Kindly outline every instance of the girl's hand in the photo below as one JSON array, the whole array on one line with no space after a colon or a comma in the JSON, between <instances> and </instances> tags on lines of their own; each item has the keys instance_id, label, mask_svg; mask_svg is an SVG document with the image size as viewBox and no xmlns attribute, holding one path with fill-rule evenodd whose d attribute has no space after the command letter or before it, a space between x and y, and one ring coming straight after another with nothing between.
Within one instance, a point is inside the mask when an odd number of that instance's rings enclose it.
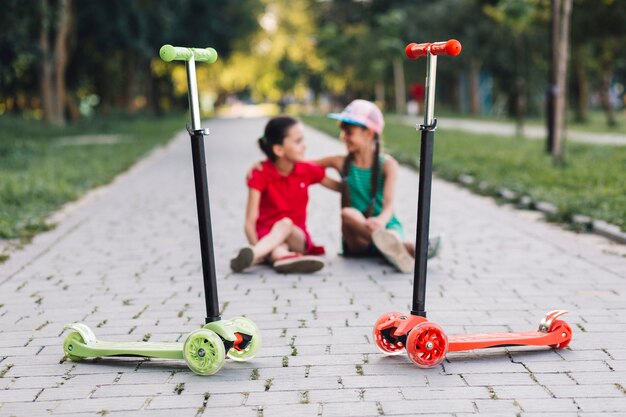
<instances>
[{"instance_id":1,"label":"girl's hand","mask_svg":"<svg viewBox=\"0 0 626 417\"><path fill-rule=\"evenodd\" d=\"M369 231L372 232L375 230L380 229L385 227L385 224L377 217L371 217L366 220L366 225Z\"/></svg>"},{"instance_id":2,"label":"girl's hand","mask_svg":"<svg viewBox=\"0 0 626 417\"><path fill-rule=\"evenodd\" d=\"M257 162L253 164L251 168L247 171L246 176L246 180L250 180L252 176L253 171L256 170L262 171L262 162L264 161L257 161Z\"/></svg>"}]
</instances>

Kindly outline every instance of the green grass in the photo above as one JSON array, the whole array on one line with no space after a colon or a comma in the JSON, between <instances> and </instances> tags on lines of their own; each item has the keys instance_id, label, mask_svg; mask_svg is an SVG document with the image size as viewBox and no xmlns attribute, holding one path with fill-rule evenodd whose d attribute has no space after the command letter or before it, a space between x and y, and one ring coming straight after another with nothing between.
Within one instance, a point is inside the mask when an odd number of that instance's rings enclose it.
<instances>
[{"instance_id":1,"label":"green grass","mask_svg":"<svg viewBox=\"0 0 626 417\"><path fill-rule=\"evenodd\" d=\"M185 118L182 114L158 119L146 117L117 117L113 119L98 119L85 121L62 128L45 125L40 122L8 116L0 116L0 239L29 239L35 234L51 227L44 222L46 218L66 202L76 199L91 188L108 183L118 174L127 169L149 150L167 141L178 130L183 129ZM89 136L79 143L72 143L78 135L112 135L113 143L89 143Z\"/></svg>"},{"instance_id":2,"label":"green grass","mask_svg":"<svg viewBox=\"0 0 626 417\"><path fill-rule=\"evenodd\" d=\"M436 132L433 169L439 177L456 182L461 174L471 174L476 180L475 184L484 183L480 193L495 195L503 187L516 192L518 196L529 196L534 202L543 201L554 204L560 210L553 220L570 222L573 215L580 214L603 220L626 230L626 147L567 143L565 162L557 165L544 151L545 142L512 137L501 137L441 129ZM386 124L384 147L401 162L417 167L419 155L419 133L410 127L399 123L390 122ZM302 116L304 122L333 136L339 136L336 121L320 116Z\"/></svg>"}]
</instances>

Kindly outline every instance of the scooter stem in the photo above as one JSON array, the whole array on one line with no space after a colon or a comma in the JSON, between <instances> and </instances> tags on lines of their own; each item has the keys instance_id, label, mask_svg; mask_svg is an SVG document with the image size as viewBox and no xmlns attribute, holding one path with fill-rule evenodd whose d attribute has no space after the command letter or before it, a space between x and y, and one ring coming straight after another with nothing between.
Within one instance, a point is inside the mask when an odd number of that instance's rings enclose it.
<instances>
[{"instance_id":1,"label":"scooter stem","mask_svg":"<svg viewBox=\"0 0 626 417\"><path fill-rule=\"evenodd\" d=\"M185 61L186 67L187 76L188 84L188 96L191 120L191 126L192 130L201 130L199 107L198 92L197 87L195 65L195 61L192 57L192 59Z\"/></svg>"},{"instance_id":2,"label":"scooter stem","mask_svg":"<svg viewBox=\"0 0 626 417\"><path fill-rule=\"evenodd\" d=\"M418 200L417 227L417 232L415 248L415 260L413 294L413 302L411 314L426 317L425 304L428 250L432 173L432 168L434 141L434 131L436 127L436 119L434 119L434 109L436 76L437 56L428 51L427 58L426 90L424 112L424 124L420 125L421 135Z\"/></svg>"},{"instance_id":3,"label":"scooter stem","mask_svg":"<svg viewBox=\"0 0 626 417\"><path fill-rule=\"evenodd\" d=\"M191 126L188 130L191 141L196 200L199 227L202 267L205 295L205 300L207 315L204 322L208 323L220 320L215 265L213 239L211 223L210 207L204 143L204 136L209 134L208 129L201 129L198 94L194 56L185 61L186 65L188 85L188 93L191 121Z\"/></svg>"}]
</instances>

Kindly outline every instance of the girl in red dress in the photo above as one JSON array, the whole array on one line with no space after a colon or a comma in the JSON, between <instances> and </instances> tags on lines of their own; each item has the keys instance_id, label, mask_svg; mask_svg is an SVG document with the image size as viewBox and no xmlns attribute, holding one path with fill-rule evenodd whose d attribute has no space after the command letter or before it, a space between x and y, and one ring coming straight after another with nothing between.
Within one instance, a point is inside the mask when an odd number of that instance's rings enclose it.
<instances>
[{"instance_id":1,"label":"girl in red dress","mask_svg":"<svg viewBox=\"0 0 626 417\"><path fill-rule=\"evenodd\" d=\"M324 249L314 244L306 227L306 209L308 201L308 186L319 183L330 189L338 191L340 186L338 182L326 176L324 168L316 164L304 161L305 146L302 126L297 119L286 116L278 116L270 120L265 127L264 135L258 141L260 147L267 157L259 169L253 170L248 182L249 191L246 210L245 231L250 246L240 249L236 257L231 260L231 269L235 272L240 272L253 265L267 261L279 272L287 273L291 272L310 273L322 269L326 263L319 255L324 254Z\"/></svg>"}]
</instances>

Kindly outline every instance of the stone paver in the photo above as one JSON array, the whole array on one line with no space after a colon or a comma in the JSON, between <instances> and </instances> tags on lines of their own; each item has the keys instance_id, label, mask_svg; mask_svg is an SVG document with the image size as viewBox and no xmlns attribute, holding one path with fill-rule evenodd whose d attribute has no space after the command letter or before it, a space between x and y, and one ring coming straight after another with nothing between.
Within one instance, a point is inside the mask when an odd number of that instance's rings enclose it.
<instances>
[{"instance_id":1,"label":"stone paver","mask_svg":"<svg viewBox=\"0 0 626 417\"><path fill-rule=\"evenodd\" d=\"M507 348L451 353L441 366L427 370L416 368L405 355L385 357L372 345L371 327L382 312L410 309L412 275L397 274L379 259L344 259L339 256L339 196L318 186L311 191L309 227L315 240L327 247L328 268L311 276L279 275L264 266L239 275L228 272L228 260L244 242L243 226L246 192L244 174L252 162L262 157L255 144L266 119L211 120L207 154L220 302L225 319L242 314L252 318L262 330L264 345L257 358L247 363L228 362L217 375L202 378L190 372L182 361L119 358L75 363L62 359L63 324L81 320L93 328L100 339L123 341L182 341L187 333L203 325L204 307L190 149L186 132L107 186L59 213L59 227L39 237L0 267L0 416L74 416L78 415L199 416L203 415L264 416L504 416L626 415L626 299L626 258L607 253L609 243L597 237L574 234L544 222L534 214L503 206L436 178L433 184L431 231L445 235L441 255L429 264L427 307L429 317L448 333L533 330L546 312L557 308L571 311L565 318L575 331L568 350ZM410 170L400 169L396 209L410 236L414 236L418 176ZM341 144L307 127L308 154L311 158L343 151Z\"/></svg>"}]
</instances>

